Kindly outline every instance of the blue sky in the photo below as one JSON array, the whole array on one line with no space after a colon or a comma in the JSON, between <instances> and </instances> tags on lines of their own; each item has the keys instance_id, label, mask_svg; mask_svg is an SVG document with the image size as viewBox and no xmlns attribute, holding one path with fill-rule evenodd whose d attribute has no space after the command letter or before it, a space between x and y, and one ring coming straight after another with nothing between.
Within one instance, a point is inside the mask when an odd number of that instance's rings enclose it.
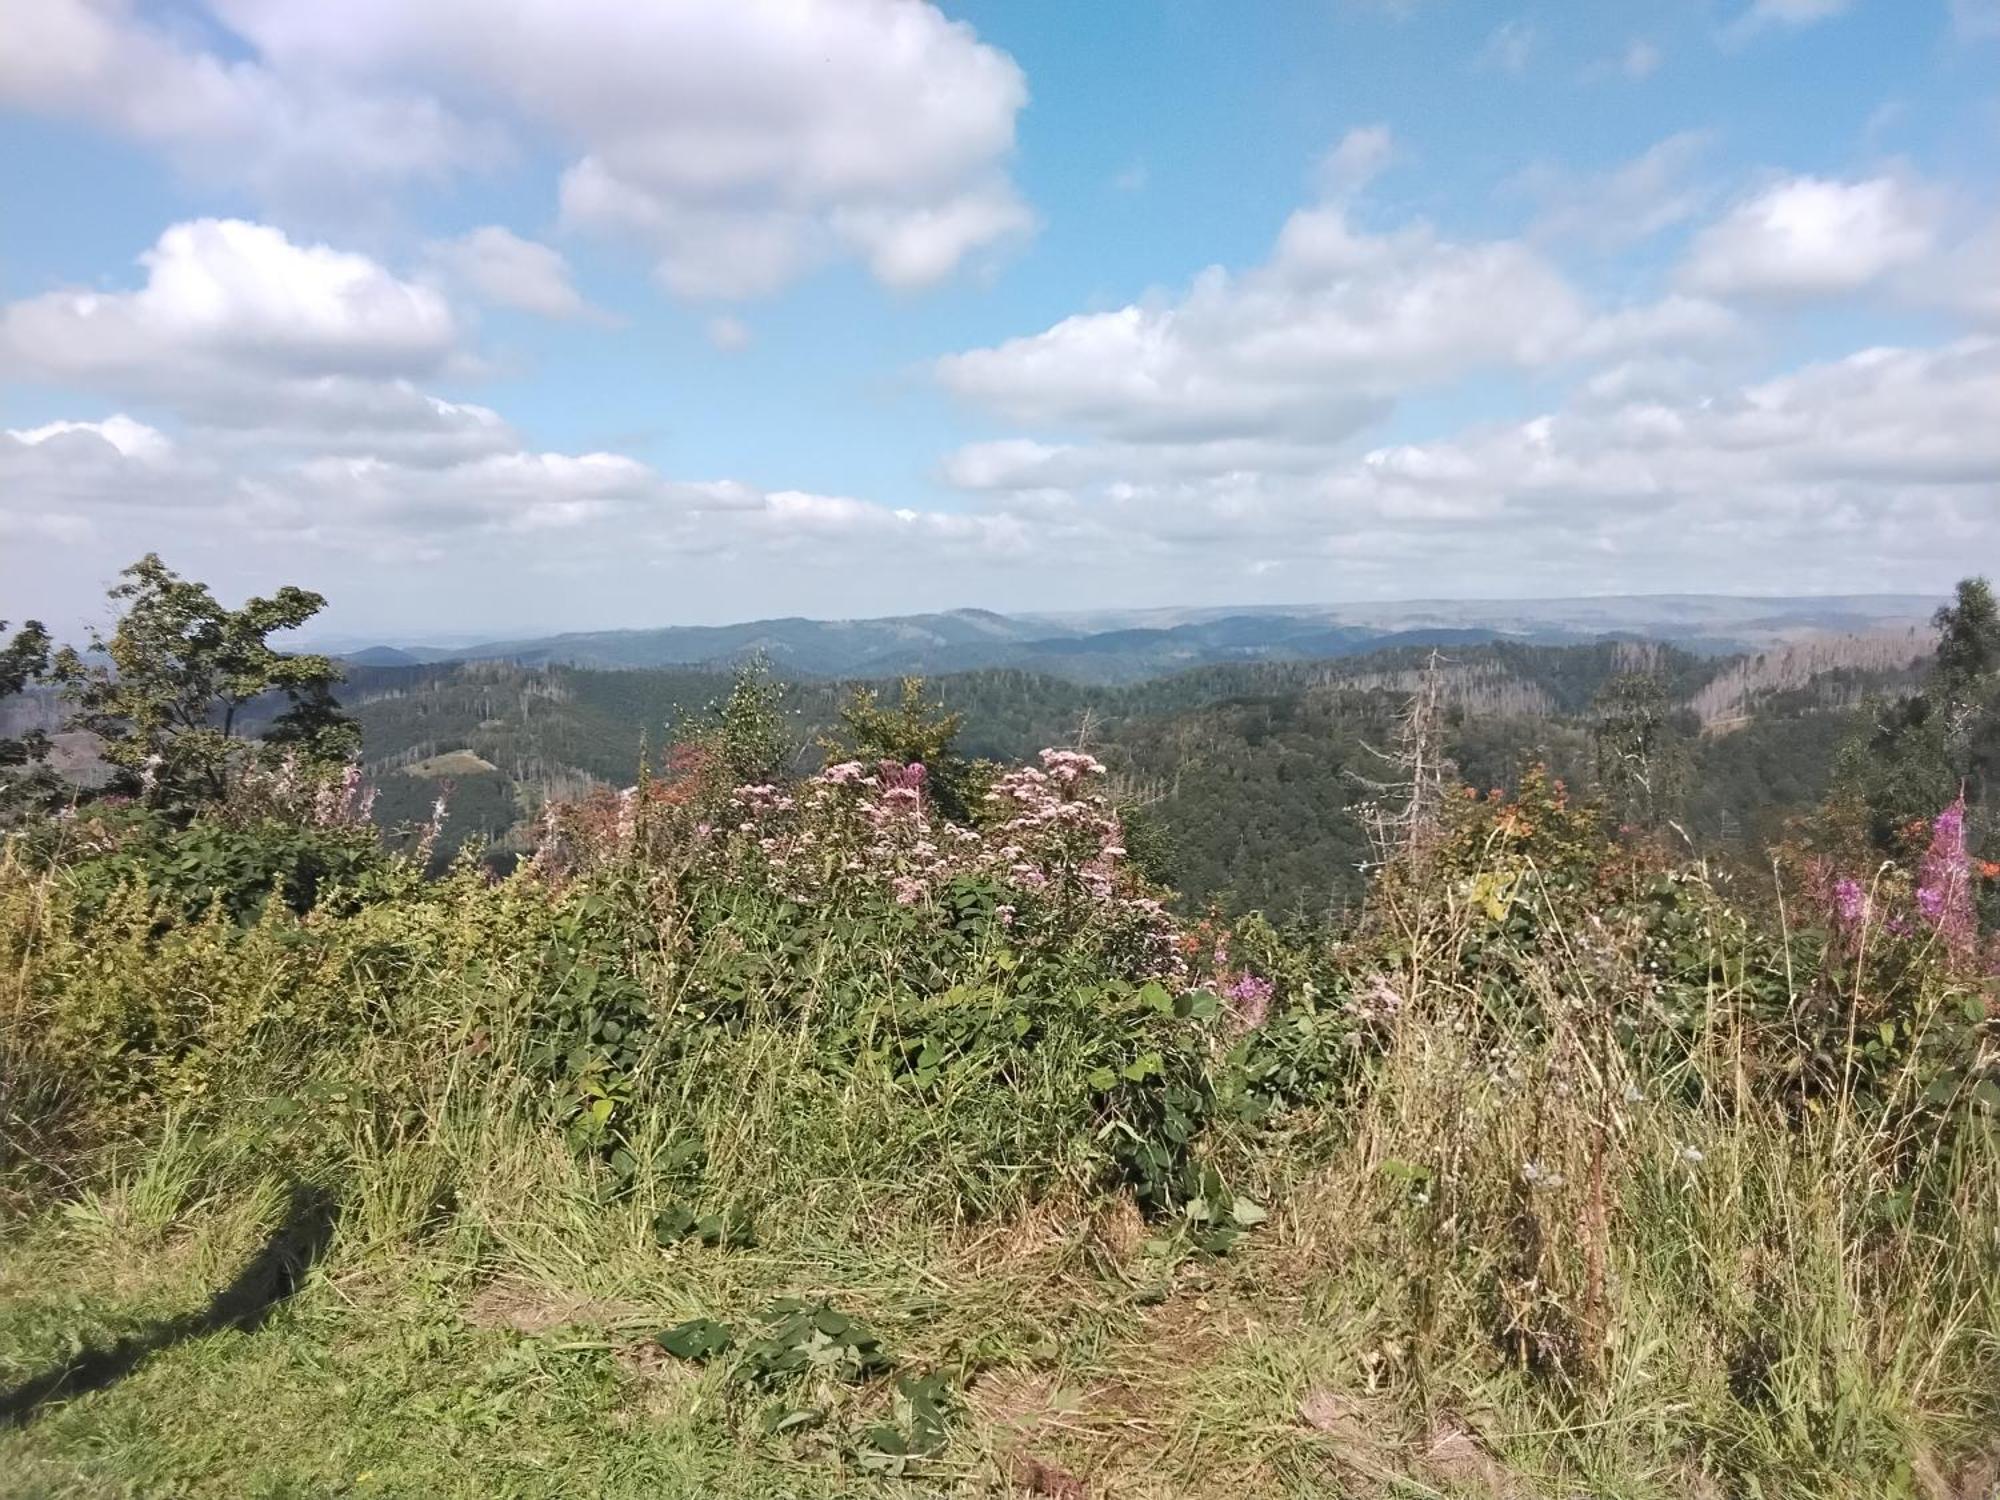
<instances>
[{"instance_id":1,"label":"blue sky","mask_svg":"<svg viewBox=\"0 0 2000 1500\"><path fill-rule=\"evenodd\" d=\"M1 1L0 177L0 618L92 619L116 569L147 549L232 594L298 581L330 595L329 629L400 636L707 621L762 615L1621 592L1927 590L2000 560L2000 0L1674 0L1524 5L1413 0L1097 5L899 0L504 0Z\"/></svg>"}]
</instances>

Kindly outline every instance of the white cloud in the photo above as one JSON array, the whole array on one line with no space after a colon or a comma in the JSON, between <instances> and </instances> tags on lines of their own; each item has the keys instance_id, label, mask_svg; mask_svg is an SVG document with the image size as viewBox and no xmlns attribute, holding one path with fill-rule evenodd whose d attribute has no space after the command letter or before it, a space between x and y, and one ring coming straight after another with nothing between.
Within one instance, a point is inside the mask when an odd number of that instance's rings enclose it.
<instances>
[{"instance_id":1,"label":"white cloud","mask_svg":"<svg viewBox=\"0 0 2000 1500\"><path fill-rule=\"evenodd\" d=\"M1518 594L1703 587L1737 591L1933 587L2000 546L2000 339L1972 338L1935 349L1875 349L1747 386L1728 386L1689 361L1643 359L1601 372L1546 414L1355 454L1308 443L1245 437L1183 447L1012 439L961 450L947 475L979 493L969 509L895 507L852 496L669 478L629 455L518 450L455 462L414 464L363 455L252 463L110 418L0 434L0 533L69 544L38 555L86 584L150 546L222 587L252 588L311 569L303 581L380 611L450 596L458 623L550 618L535 590L553 576L582 588L602 623L659 618L661 587L672 587L675 617L756 613L746 589L778 585L795 608L838 615L870 607L886 574L936 581L938 603L962 603L985 587L1054 604L1090 585L1099 599L1143 573L1150 596L1226 603L1249 575L1296 597ZM489 579L513 581L500 615L477 612Z\"/></svg>"},{"instance_id":2,"label":"white cloud","mask_svg":"<svg viewBox=\"0 0 2000 1500\"><path fill-rule=\"evenodd\" d=\"M1276 559L1323 594L1381 587L1475 594L1576 591L1585 576L1593 589L1683 588L1690 576L1715 589L1855 588L1854 558L1868 557L1874 586L1934 586L1964 559L2000 549L2000 340L1972 338L1937 349L1874 349L1747 387L1729 387L1688 362L1643 362L1603 373L1558 410L1520 422L1477 427L1437 441L1380 447L1355 458L1300 451L1236 452L1237 462L1175 469L1151 449L1082 448L1015 440L963 449L947 472L956 483L989 492L1022 518L1060 517L1073 549L1095 534L1164 568L1174 556L1214 573L1259 559Z\"/></svg>"},{"instance_id":3,"label":"white cloud","mask_svg":"<svg viewBox=\"0 0 2000 1500\"><path fill-rule=\"evenodd\" d=\"M1629 44L1621 60L1620 67L1625 76L1635 81L1648 78L1657 71L1663 60L1663 55L1658 45L1643 39L1637 39Z\"/></svg>"},{"instance_id":4,"label":"white cloud","mask_svg":"<svg viewBox=\"0 0 2000 1500\"><path fill-rule=\"evenodd\" d=\"M1330 198L1337 198L1358 191L1376 178L1392 161L1396 149L1392 132L1385 123L1350 129L1320 160L1316 173L1321 193Z\"/></svg>"},{"instance_id":5,"label":"white cloud","mask_svg":"<svg viewBox=\"0 0 2000 1500\"><path fill-rule=\"evenodd\" d=\"M211 505L217 495L214 468L187 455L165 433L121 413L98 420L59 420L28 429L0 429L0 534L15 532L68 541L80 541L98 532L97 518L116 519L122 531L134 515L184 515L186 509Z\"/></svg>"},{"instance_id":6,"label":"white cloud","mask_svg":"<svg viewBox=\"0 0 2000 1500\"><path fill-rule=\"evenodd\" d=\"M366 257L320 245L298 245L270 226L232 220L199 220L172 226L140 260L144 283L131 291L58 291L0 306L0 361L31 378L160 407L179 416L208 445L272 453L306 451L379 454L410 462L451 463L517 448L521 440L495 411L474 403L446 401L420 389L414 380L465 367L461 328L445 298L433 287L405 280Z\"/></svg>"},{"instance_id":7,"label":"white cloud","mask_svg":"<svg viewBox=\"0 0 2000 1500\"><path fill-rule=\"evenodd\" d=\"M54 380L85 379L167 386L225 370L243 375L379 374L437 369L453 349L459 335L450 308L435 290L400 280L366 257L320 245L296 246L275 228L238 220L205 219L174 225L142 257L146 285L133 292L62 291L14 302L0 312L0 346L19 367Z\"/></svg>"},{"instance_id":8,"label":"white cloud","mask_svg":"<svg viewBox=\"0 0 2000 1500\"><path fill-rule=\"evenodd\" d=\"M1602 173L1582 175L1544 164L1521 174L1511 185L1543 205L1533 230L1538 236L1582 240L1606 248L1636 243L1698 216L1707 207L1712 194L1695 172L1714 144L1714 135L1705 131L1685 131L1665 138L1636 157Z\"/></svg>"},{"instance_id":9,"label":"white cloud","mask_svg":"<svg viewBox=\"0 0 2000 1500\"><path fill-rule=\"evenodd\" d=\"M1118 440L1184 444L1261 435L1334 444L1381 415L1396 398L1412 390L1451 382L1481 369L1547 367L1578 356L1604 356L1655 342L1708 342L1733 331L1732 319L1717 309L1687 298L1607 317L1593 312L1552 264L1517 240L1454 244L1421 223L1380 236L1357 231L1338 206L1319 206L1293 214L1266 263L1238 276L1212 266L1177 300L1154 299L1108 312L1073 315L1040 333L942 359L936 371L947 388L1019 422Z\"/></svg>"},{"instance_id":10,"label":"white cloud","mask_svg":"<svg viewBox=\"0 0 2000 1500\"><path fill-rule=\"evenodd\" d=\"M160 460L172 454L173 444L166 434L119 412L98 422L59 420L30 429L8 429L6 435L22 444L32 446L87 435L109 446L123 459Z\"/></svg>"},{"instance_id":11,"label":"white cloud","mask_svg":"<svg viewBox=\"0 0 2000 1500\"><path fill-rule=\"evenodd\" d=\"M554 248L519 236L502 226L488 224L450 241L435 242L430 248L431 258L480 297L498 305L558 320L592 318L603 322L606 316L591 307L573 285L568 261Z\"/></svg>"},{"instance_id":12,"label":"white cloud","mask_svg":"<svg viewBox=\"0 0 2000 1500\"><path fill-rule=\"evenodd\" d=\"M1789 298L1823 297L1856 292L1928 256L1935 241L1935 211L1919 192L1895 178L1883 177L1854 182L1802 176L1779 182L1741 203L1697 237L1681 275L1686 285L1708 295Z\"/></svg>"},{"instance_id":13,"label":"white cloud","mask_svg":"<svg viewBox=\"0 0 2000 1500\"><path fill-rule=\"evenodd\" d=\"M172 29L144 20L128 0L0 0L0 27L9 41L0 51L0 104L86 122L164 150L182 169L205 180L242 182L262 195L304 201L316 196L345 198L366 184L441 179L455 170L495 161L503 152L494 130L461 118L434 97L391 83L378 87L335 86L315 73L288 79L258 60L200 48L186 25Z\"/></svg>"},{"instance_id":14,"label":"white cloud","mask_svg":"<svg viewBox=\"0 0 2000 1500\"><path fill-rule=\"evenodd\" d=\"M920 287L940 281L976 249L1029 233L1036 221L1008 184L996 181L934 205L864 204L836 209L829 218L835 233L863 254L876 278L887 286L902 288Z\"/></svg>"},{"instance_id":15,"label":"white cloud","mask_svg":"<svg viewBox=\"0 0 2000 1500\"><path fill-rule=\"evenodd\" d=\"M752 330L741 320L731 315L719 315L709 320L706 329L708 340L719 352L732 353L746 348L752 340Z\"/></svg>"},{"instance_id":16,"label":"white cloud","mask_svg":"<svg viewBox=\"0 0 2000 1500\"><path fill-rule=\"evenodd\" d=\"M164 149L189 168L300 202L338 185L433 179L547 148L567 158L559 195L567 222L635 237L655 255L662 284L692 296L738 296L770 291L830 256L855 254L891 286L935 282L976 252L1027 232L1033 220L1005 173L1026 83L1012 59L921 0L693 0L637 5L618 0L353 0L331 8L277 0L200 0L230 41L207 46L193 25L167 31L119 0L1 0L9 45L0 56L0 103L90 122Z\"/></svg>"},{"instance_id":17,"label":"white cloud","mask_svg":"<svg viewBox=\"0 0 2000 1500\"><path fill-rule=\"evenodd\" d=\"M1799 28L1816 24L1840 16L1851 8L1854 0L1753 0L1752 4L1723 30L1723 40L1733 43L1743 41L1759 32L1774 28Z\"/></svg>"},{"instance_id":18,"label":"white cloud","mask_svg":"<svg viewBox=\"0 0 2000 1500\"><path fill-rule=\"evenodd\" d=\"M1517 77L1524 74L1539 44L1539 37L1534 27L1522 18L1505 20L1493 30L1475 60L1475 66L1495 70Z\"/></svg>"}]
</instances>

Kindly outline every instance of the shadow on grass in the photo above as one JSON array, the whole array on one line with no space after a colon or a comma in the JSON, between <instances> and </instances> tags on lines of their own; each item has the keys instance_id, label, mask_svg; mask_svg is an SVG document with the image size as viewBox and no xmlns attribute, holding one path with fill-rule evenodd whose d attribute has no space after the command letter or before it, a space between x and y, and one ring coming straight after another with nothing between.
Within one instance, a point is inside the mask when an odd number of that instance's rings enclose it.
<instances>
[{"instance_id":1,"label":"shadow on grass","mask_svg":"<svg viewBox=\"0 0 2000 1500\"><path fill-rule=\"evenodd\" d=\"M133 1372L152 1355L175 1344L231 1328L250 1333L260 1328L273 1309L295 1291L303 1275L328 1248L338 1216L338 1202L325 1188L294 1183L283 1220L243 1270L200 1311L156 1323L103 1349L87 1349L74 1358L0 1393L0 1429L25 1425L50 1405L107 1388Z\"/></svg>"}]
</instances>

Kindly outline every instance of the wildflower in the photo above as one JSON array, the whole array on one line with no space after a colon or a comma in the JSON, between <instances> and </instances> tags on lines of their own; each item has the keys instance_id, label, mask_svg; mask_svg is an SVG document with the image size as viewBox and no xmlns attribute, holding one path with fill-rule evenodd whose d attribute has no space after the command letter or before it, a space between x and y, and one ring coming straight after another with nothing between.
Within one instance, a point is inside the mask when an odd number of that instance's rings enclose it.
<instances>
[{"instance_id":1,"label":"wildflower","mask_svg":"<svg viewBox=\"0 0 2000 1500\"><path fill-rule=\"evenodd\" d=\"M1933 821L1931 842L1920 867L1917 901L1920 914L1936 933L1953 966L1965 967L1974 959L1978 935L1977 920L1971 892L1971 865L1965 841L1965 801L1963 792Z\"/></svg>"},{"instance_id":2,"label":"wildflower","mask_svg":"<svg viewBox=\"0 0 2000 1500\"><path fill-rule=\"evenodd\" d=\"M1859 925L1867 913L1868 903L1866 894L1859 882L1851 877L1843 877L1835 883L1833 890L1833 902L1836 915L1841 925L1850 928Z\"/></svg>"},{"instance_id":3,"label":"wildflower","mask_svg":"<svg viewBox=\"0 0 2000 1500\"><path fill-rule=\"evenodd\" d=\"M1393 1020L1403 1008L1403 998L1386 975L1378 974L1371 978L1365 987L1348 1000L1347 1008L1362 1021L1377 1025L1385 1025Z\"/></svg>"},{"instance_id":4,"label":"wildflower","mask_svg":"<svg viewBox=\"0 0 2000 1500\"><path fill-rule=\"evenodd\" d=\"M1253 1030L1262 1025L1267 1018L1274 991L1273 982L1246 972L1237 977L1224 991L1236 1029L1244 1031Z\"/></svg>"}]
</instances>

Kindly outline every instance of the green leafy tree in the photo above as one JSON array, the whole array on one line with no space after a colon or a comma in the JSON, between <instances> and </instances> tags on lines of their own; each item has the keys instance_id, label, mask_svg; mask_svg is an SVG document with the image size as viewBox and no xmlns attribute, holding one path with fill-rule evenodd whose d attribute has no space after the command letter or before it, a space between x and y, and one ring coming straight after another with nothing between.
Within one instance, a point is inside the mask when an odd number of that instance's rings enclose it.
<instances>
[{"instance_id":1,"label":"green leafy tree","mask_svg":"<svg viewBox=\"0 0 2000 1500\"><path fill-rule=\"evenodd\" d=\"M1899 853L1911 829L1924 825L1964 789L1971 807L1984 809L1990 822L1993 784L2000 771L2000 611L1988 580L1973 577L1959 583L1952 601L1937 612L1938 648L1921 691L1878 712L1869 730L1842 749L1829 807L1856 827L1852 832L1880 851Z\"/></svg>"},{"instance_id":2,"label":"green leafy tree","mask_svg":"<svg viewBox=\"0 0 2000 1500\"><path fill-rule=\"evenodd\" d=\"M970 822L978 788L977 768L954 748L965 716L947 710L942 701L926 698L921 677L902 677L894 707L885 707L875 689L858 686L840 711L840 720L858 755L864 759L923 764L926 770L925 787L935 806L945 817L960 823Z\"/></svg>"},{"instance_id":3,"label":"green leafy tree","mask_svg":"<svg viewBox=\"0 0 2000 1500\"><path fill-rule=\"evenodd\" d=\"M40 801L55 787L55 777L40 763L48 751L48 738L37 729L17 737L0 736L0 824L6 823ZM0 650L0 701L20 693L32 682L46 674L50 664L50 638L41 623L29 619ZM5 631L7 622L0 619L0 633Z\"/></svg>"},{"instance_id":4,"label":"green leafy tree","mask_svg":"<svg viewBox=\"0 0 2000 1500\"><path fill-rule=\"evenodd\" d=\"M325 607L322 595L289 585L268 598L254 597L234 611L221 606L205 585L181 578L152 553L126 569L109 594L125 608L109 640L93 633L90 652L109 663L93 662L66 647L56 658L53 672L77 707L71 723L101 736L105 758L116 768L113 786L179 812L223 796L232 766L251 750L242 733L249 708L274 694L287 704L267 725L262 738L320 764L345 760L358 750L359 733L333 697L342 671L325 655L284 653L268 644L271 634L300 627Z\"/></svg>"},{"instance_id":5,"label":"green leafy tree","mask_svg":"<svg viewBox=\"0 0 2000 1500\"><path fill-rule=\"evenodd\" d=\"M715 723L705 737L731 782L736 785L765 783L780 775L787 757L781 687L773 680L767 662L760 656L737 667L728 696L711 710Z\"/></svg>"}]
</instances>

